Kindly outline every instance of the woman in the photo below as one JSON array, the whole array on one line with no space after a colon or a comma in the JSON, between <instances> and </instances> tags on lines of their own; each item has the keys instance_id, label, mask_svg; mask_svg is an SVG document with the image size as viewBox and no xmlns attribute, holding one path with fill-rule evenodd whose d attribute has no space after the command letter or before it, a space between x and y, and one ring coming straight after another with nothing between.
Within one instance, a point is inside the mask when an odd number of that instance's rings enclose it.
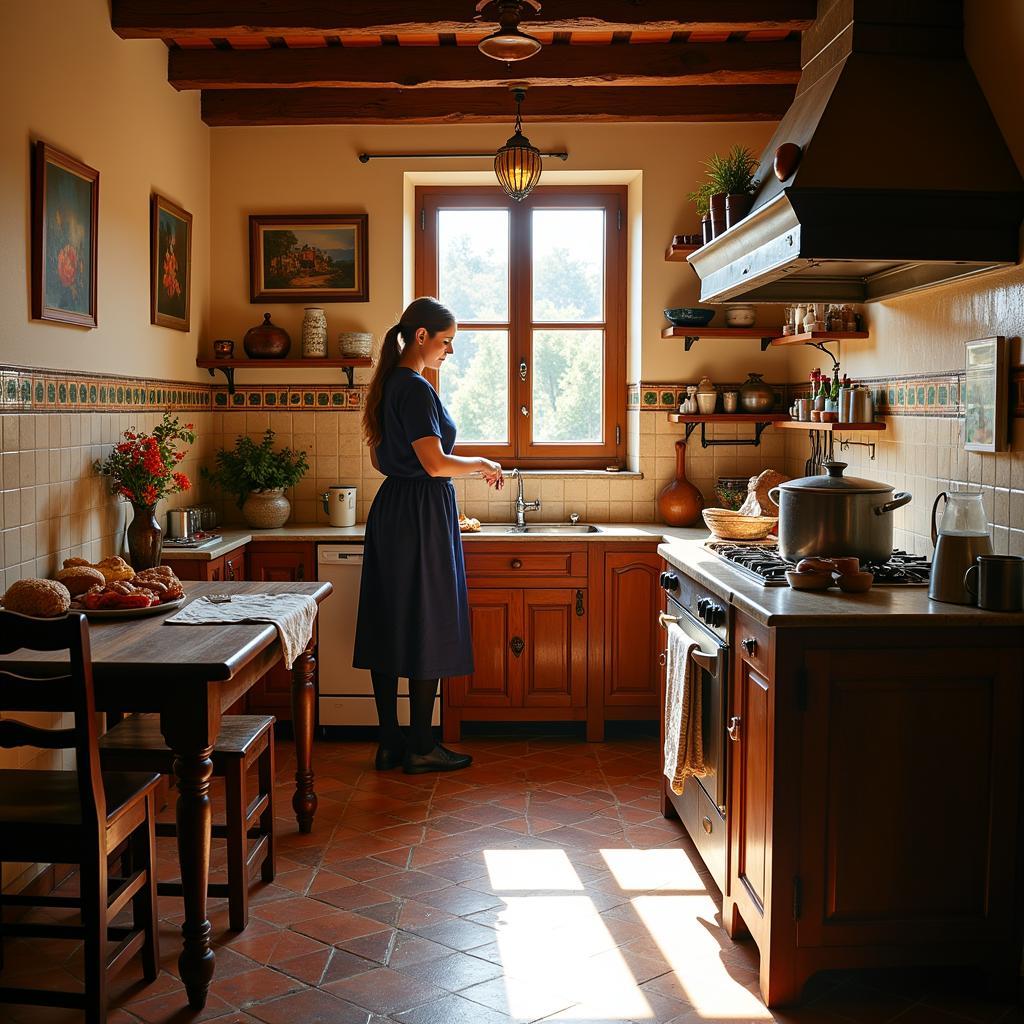
<instances>
[{"instance_id":1,"label":"woman","mask_svg":"<svg viewBox=\"0 0 1024 1024\"><path fill-rule=\"evenodd\" d=\"M500 490L504 482L501 465L486 459L452 456L457 428L438 396L421 372L439 368L451 351L456 326L453 314L432 297L415 299L386 335L367 396L362 426L374 466L386 476L367 517L364 558L354 652L354 667L370 669L380 728L375 768L386 771L401 763L408 774L467 768L473 759L435 744L431 722L440 677L469 675L473 670L467 591L453 477L480 473L490 486ZM408 740L397 725L397 678L409 679L410 727Z\"/></svg>"}]
</instances>

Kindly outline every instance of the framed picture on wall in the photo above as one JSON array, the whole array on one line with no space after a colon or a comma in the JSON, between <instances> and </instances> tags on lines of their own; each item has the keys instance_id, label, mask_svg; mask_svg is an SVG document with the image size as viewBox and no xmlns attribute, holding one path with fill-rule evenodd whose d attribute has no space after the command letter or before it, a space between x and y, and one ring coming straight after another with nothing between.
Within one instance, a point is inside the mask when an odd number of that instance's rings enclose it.
<instances>
[{"instance_id":1,"label":"framed picture on wall","mask_svg":"<svg viewBox=\"0 0 1024 1024\"><path fill-rule=\"evenodd\" d=\"M964 396L965 419L964 434L964 448L973 451L994 452L1007 450L1008 407L1007 344L1004 335L966 342L966 370Z\"/></svg>"},{"instance_id":2,"label":"framed picture on wall","mask_svg":"<svg viewBox=\"0 0 1024 1024\"><path fill-rule=\"evenodd\" d=\"M34 147L32 228L32 318L89 327L97 327L97 241L99 172L44 142L37 142Z\"/></svg>"},{"instance_id":3,"label":"framed picture on wall","mask_svg":"<svg viewBox=\"0 0 1024 1024\"><path fill-rule=\"evenodd\" d=\"M187 332L190 328L190 290L192 215L158 193L151 196L151 323Z\"/></svg>"},{"instance_id":4,"label":"framed picture on wall","mask_svg":"<svg viewBox=\"0 0 1024 1024\"><path fill-rule=\"evenodd\" d=\"M250 302L326 302L368 301L368 216L364 214L269 216L250 215Z\"/></svg>"}]
</instances>

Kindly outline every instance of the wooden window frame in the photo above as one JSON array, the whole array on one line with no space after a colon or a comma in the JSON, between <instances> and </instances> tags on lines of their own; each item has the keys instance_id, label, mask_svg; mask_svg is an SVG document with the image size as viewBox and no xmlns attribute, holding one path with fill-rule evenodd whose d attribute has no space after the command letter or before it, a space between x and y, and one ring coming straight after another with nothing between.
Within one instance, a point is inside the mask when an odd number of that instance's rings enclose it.
<instances>
[{"instance_id":1,"label":"wooden window frame","mask_svg":"<svg viewBox=\"0 0 1024 1024\"><path fill-rule=\"evenodd\" d=\"M509 353L509 406L510 442L505 445L456 444L455 454L487 457L500 462L505 468L562 469L588 469L625 466L626 382L626 186L541 186L519 204L491 186L421 186L416 189L415 287L418 295L437 295L437 210L458 208L505 209L510 210ZM533 443L530 439L530 419L520 414L520 406L530 407L532 380L522 381L516 369L523 358L531 365L530 329L586 329L591 326L605 331L603 409L604 439L596 445ZM539 208L599 207L605 209L606 223L604 321L589 325L583 322L564 324L532 321L530 213ZM467 322L466 329L506 327L504 323ZM437 372L430 371L427 375L434 387L438 387Z\"/></svg>"}]
</instances>

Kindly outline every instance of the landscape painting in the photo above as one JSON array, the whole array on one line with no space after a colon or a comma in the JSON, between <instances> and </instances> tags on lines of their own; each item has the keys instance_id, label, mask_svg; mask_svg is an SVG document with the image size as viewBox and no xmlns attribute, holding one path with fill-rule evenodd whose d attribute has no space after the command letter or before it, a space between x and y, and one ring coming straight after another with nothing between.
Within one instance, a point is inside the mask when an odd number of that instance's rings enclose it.
<instances>
[{"instance_id":1,"label":"landscape painting","mask_svg":"<svg viewBox=\"0 0 1024 1024\"><path fill-rule=\"evenodd\" d=\"M252 302L271 300L281 302L336 302L368 300L367 254L367 214L348 215L250 216L250 298Z\"/></svg>"},{"instance_id":2,"label":"landscape painting","mask_svg":"<svg viewBox=\"0 0 1024 1024\"><path fill-rule=\"evenodd\" d=\"M163 196L153 194L151 205L151 323L188 332L190 325L190 276L192 215Z\"/></svg>"},{"instance_id":3,"label":"landscape painting","mask_svg":"<svg viewBox=\"0 0 1024 1024\"><path fill-rule=\"evenodd\" d=\"M99 172L43 142L35 145L32 251L33 259L32 286L32 314L34 318L90 327L97 326L97 272L96 268Z\"/></svg>"}]
</instances>

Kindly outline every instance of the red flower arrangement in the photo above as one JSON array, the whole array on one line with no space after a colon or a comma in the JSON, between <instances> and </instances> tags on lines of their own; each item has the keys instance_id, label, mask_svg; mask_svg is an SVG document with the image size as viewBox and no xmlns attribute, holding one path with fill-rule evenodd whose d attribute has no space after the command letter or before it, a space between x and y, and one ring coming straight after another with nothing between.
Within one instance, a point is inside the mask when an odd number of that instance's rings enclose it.
<instances>
[{"instance_id":1,"label":"red flower arrangement","mask_svg":"<svg viewBox=\"0 0 1024 1024\"><path fill-rule=\"evenodd\" d=\"M177 449L177 442L194 443L195 439L193 424L187 423L182 426L177 418L164 413L162 422L153 429L152 434L130 431L123 432L124 440L116 445L107 458L94 464L95 471L111 478L110 488L112 493L134 504L152 506L165 496L191 489L189 477L175 468L185 457L186 451Z\"/></svg>"}]
</instances>

